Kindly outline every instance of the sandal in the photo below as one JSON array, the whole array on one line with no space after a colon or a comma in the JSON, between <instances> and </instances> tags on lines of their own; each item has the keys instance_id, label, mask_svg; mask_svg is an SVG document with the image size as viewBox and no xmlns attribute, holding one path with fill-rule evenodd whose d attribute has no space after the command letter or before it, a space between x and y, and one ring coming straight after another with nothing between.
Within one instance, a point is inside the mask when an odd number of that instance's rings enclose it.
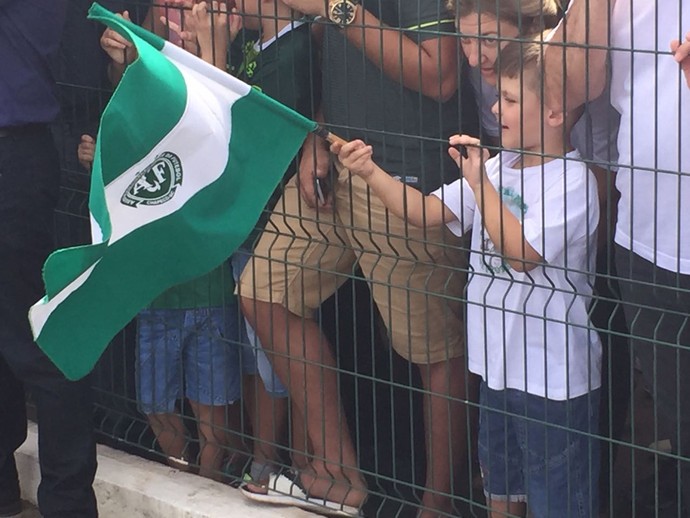
<instances>
[{"instance_id":1,"label":"sandal","mask_svg":"<svg viewBox=\"0 0 690 518\"><path fill-rule=\"evenodd\" d=\"M280 473L271 473L267 485L256 483L249 475L245 475L245 483L239 488L247 498L255 501L268 504L298 507L305 510L316 512L330 516L357 517L363 517L361 509L351 506L317 497L310 497L300 483L297 474L291 471ZM250 490L247 484L253 484L266 489L266 493L260 493Z\"/></svg>"},{"instance_id":2,"label":"sandal","mask_svg":"<svg viewBox=\"0 0 690 518\"><path fill-rule=\"evenodd\" d=\"M268 482L264 484L254 480L249 473L244 474L243 483L239 489L246 497L252 500L263 503L268 503L276 505L294 505L295 501L300 499L305 500L307 496L303 489L293 479L294 475L291 471L284 474L270 473ZM250 490L249 484L262 488L261 492Z\"/></svg>"}]
</instances>

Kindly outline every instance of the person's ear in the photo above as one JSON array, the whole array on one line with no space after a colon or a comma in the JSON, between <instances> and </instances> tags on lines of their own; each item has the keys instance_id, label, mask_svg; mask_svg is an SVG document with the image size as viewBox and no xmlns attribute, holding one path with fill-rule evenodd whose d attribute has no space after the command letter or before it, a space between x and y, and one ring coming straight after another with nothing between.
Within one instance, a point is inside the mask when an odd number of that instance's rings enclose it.
<instances>
[{"instance_id":1,"label":"person's ear","mask_svg":"<svg viewBox=\"0 0 690 518\"><path fill-rule=\"evenodd\" d=\"M558 127L564 124L565 120L565 113L562 111L556 111L549 108L545 107L545 116L547 124L551 127Z\"/></svg>"}]
</instances>

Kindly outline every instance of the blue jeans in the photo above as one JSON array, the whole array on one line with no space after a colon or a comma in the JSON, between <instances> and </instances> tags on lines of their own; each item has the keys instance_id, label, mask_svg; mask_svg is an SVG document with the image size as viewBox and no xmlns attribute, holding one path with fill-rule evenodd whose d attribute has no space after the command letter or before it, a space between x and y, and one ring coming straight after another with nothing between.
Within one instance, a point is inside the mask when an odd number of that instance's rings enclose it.
<instances>
[{"instance_id":1,"label":"blue jeans","mask_svg":"<svg viewBox=\"0 0 690 518\"><path fill-rule=\"evenodd\" d=\"M244 350L250 350L255 362L258 371L267 392L272 396L276 398L283 398L288 397L288 391L274 371L270 362L256 333L247 320L243 318L242 341L243 344L249 344ZM251 258L251 252L245 249L241 248L231 256L231 264L236 285L239 285L239 279L244 269Z\"/></svg>"},{"instance_id":2,"label":"blue jeans","mask_svg":"<svg viewBox=\"0 0 690 518\"><path fill-rule=\"evenodd\" d=\"M184 384L184 395L192 401L209 406L218 406L232 404L240 398L243 372L238 344L237 304L230 304L227 309L219 307L190 309L149 309L141 311L138 317L137 379L138 404L144 414L161 413L170 413L174 411L175 401L182 398Z\"/></svg>"},{"instance_id":3,"label":"blue jeans","mask_svg":"<svg viewBox=\"0 0 690 518\"><path fill-rule=\"evenodd\" d=\"M43 263L53 247L53 216L59 190L60 171L57 153L48 127L35 126L0 138L0 504L5 504L19 497L14 452L26 438L26 418L24 410L24 385L31 390L37 411L40 452L39 456L42 476L38 491L39 508L44 518L94 518L98 516L92 484L96 469L96 451L93 429L89 379L70 383L58 370L33 341L27 317L28 308L44 294L41 272Z\"/></svg>"},{"instance_id":4,"label":"blue jeans","mask_svg":"<svg viewBox=\"0 0 690 518\"><path fill-rule=\"evenodd\" d=\"M576 398L563 401L552 400L511 389L495 391L482 382L480 388L479 457L486 497L498 501L526 502L532 518L590 518L598 515L599 440L594 435L598 434L599 390Z\"/></svg>"}]
</instances>

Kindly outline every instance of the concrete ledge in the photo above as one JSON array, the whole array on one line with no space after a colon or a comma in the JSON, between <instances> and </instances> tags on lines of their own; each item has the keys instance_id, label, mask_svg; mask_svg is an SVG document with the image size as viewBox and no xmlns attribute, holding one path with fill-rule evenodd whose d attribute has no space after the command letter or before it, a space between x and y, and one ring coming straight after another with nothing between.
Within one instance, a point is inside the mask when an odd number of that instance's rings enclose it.
<instances>
[{"instance_id":1,"label":"concrete ledge","mask_svg":"<svg viewBox=\"0 0 690 518\"><path fill-rule=\"evenodd\" d=\"M94 486L99 505L101 518L240 518L244 517L259 518L311 518L318 516L296 508L265 506L249 501L237 490L213 481L192 475L103 446L98 445L98 469ZM17 452L17 463L22 486L23 498L35 504L37 487L40 480L40 473L38 461L37 428L34 423L29 423L28 439Z\"/></svg>"}]
</instances>

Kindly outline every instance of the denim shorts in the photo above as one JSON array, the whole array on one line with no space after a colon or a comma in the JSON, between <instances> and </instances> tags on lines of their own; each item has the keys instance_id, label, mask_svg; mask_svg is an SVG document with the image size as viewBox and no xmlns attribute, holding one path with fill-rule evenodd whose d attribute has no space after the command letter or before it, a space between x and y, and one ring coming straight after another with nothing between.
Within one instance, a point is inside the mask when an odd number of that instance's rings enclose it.
<instances>
[{"instance_id":1,"label":"denim shorts","mask_svg":"<svg viewBox=\"0 0 690 518\"><path fill-rule=\"evenodd\" d=\"M174 412L176 401L184 396L195 402L205 405L226 405L238 400L241 394L242 361L238 345L238 308L235 302L224 308L174 309L148 309L140 312L138 319L137 376L137 393L139 408L145 414Z\"/></svg>"},{"instance_id":2,"label":"denim shorts","mask_svg":"<svg viewBox=\"0 0 690 518\"><path fill-rule=\"evenodd\" d=\"M556 401L510 389L495 391L482 382L480 388L479 457L486 497L498 501L526 502L532 518L590 518L598 515L599 440L595 437L598 432L599 390L570 400Z\"/></svg>"},{"instance_id":3,"label":"denim shorts","mask_svg":"<svg viewBox=\"0 0 690 518\"><path fill-rule=\"evenodd\" d=\"M254 361L254 372L258 371L266 390L268 394L275 398L283 398L288 397L288 391L276 374L266 353L255 331L246 319L242 319L242 323L240 333L243 346L243 352L249 352L245 355ZM251 251L241 248L231 256L231 263L234 279L239 286L239 279L244 269L248 263L252 255Z\"/></svg>"}]
</instances>

